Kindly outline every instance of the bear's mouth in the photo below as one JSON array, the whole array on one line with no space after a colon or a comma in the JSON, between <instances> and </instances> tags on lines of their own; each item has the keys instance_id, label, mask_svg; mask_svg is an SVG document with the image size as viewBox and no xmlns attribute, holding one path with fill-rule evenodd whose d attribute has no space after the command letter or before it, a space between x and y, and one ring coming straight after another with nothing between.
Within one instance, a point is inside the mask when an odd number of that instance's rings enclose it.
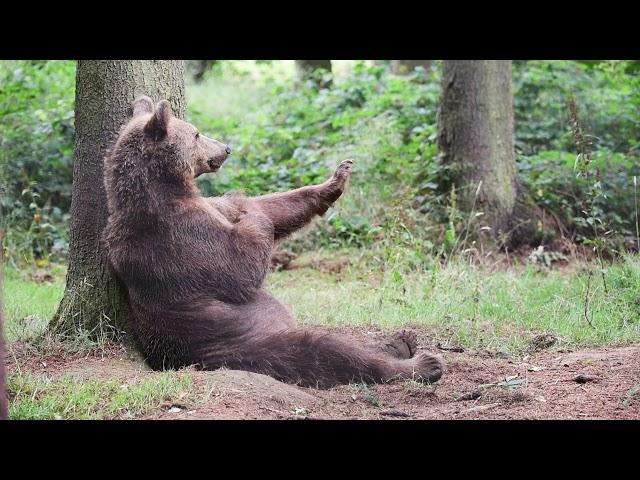
<instances>
[{"instance_id":1,"label":"bear's mouth","mask_svg":"<svg viewBox=\"0 0 640 480\"><path fill-rule=\"evenodd\" d=\"M214 159L210 159L207 163L208 163L210 169L214 172L220 169L220 165L217 165Z\"/></svg>"}]
</instances>

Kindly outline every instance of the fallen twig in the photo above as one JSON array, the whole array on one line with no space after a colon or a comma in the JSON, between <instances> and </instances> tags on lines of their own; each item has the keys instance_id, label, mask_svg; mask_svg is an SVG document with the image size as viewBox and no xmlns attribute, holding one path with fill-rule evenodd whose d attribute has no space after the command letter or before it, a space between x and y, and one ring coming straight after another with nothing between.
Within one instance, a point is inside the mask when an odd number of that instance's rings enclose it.
<instances>
[{"instance_id":1,"label":"fallen twig","mask_svg":"<svg viewBox=\"0 0 640 480\"><path fill-rule=\"evenodd\" d=\"M489 404L477 406L466 410L467 413L472 412L482 411L491 409L501 405L501 403L491 403L493 404Z\"/></svg>"},{"instance_id":2,"label":"fallen twig","mask_svg":"<svg viewBox=\"0 0 640 480\"><path fill-rule=\"evenodd\" d=\"M469 392L460 396L456 398L455 397L455 401L464 401L475 400L481 397L481 392L478 390L474 390L476 391Z\"/></svg>"},{"instance_id":3,"label":"fallen twig","mask_svg":"<svg viewBox=\"0 0 640 480\"><path fill-rule=\"evenodd\" d=\"M582 384L595 381L595 377L587 375L581 374L580 374L573 378L573 381Z\"/></svg>"},{"instance_id":4,"label":"fallen twig","mask_svg":"<svg viewBox=\"0 0 640 480\"><path fill-rule=\"evenodd\" d=\"M259 408L273 412L273 413L284 414L282 411L265 406L259 406Z\"/></svg>"},{"instance_id":5,"label":"fallen twig","mask_svg":"<svg viewBox=\"0 0 640 480\"><path fill-rule=\"evenodd\" d=\"M438 343L437 346L438 349L446 351L450 351L458 353L462 353L465 351L464 348L460 347L445 347Z\"/></svg>"},{"instance_id":6,"label":"fallen twig","mask_svg":"<svg viewBox=\"0 0 640 480\"><path fill-rule=\"evenodd\" d=\"M411 414L394 409L389 409L391 410L385 410L380 412L380 415L386 416L403 417L409 417L413 416Z\"/></svg>"}]
</instances>

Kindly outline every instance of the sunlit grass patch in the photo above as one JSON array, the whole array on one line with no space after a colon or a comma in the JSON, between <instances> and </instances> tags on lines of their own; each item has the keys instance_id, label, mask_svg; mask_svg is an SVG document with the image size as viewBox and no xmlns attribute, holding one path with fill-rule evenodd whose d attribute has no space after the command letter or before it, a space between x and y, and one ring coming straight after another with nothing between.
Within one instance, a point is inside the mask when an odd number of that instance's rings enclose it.
<instances>
[{"instance_id":1,"label":"sunlit grass patch","mask_svg":"<svg viewBox=\"0 0 640 480\"><path fill-rule=\"evenodd\" d=\"M10 268L4 268L4 289L3 293L6 335L9 341L31 338L42 333L55 312L64 291L64 271L54 269L49 272L52 281L35 281L31 279L23 272Z\"/></svg>"},{"instance_id":2,"label":"sunlit grass patch","mask_svg":"<svg viewBox=\"0 0 640 480\"><path fill-rule=\"evenodd\" d=\"M128 383L123 383L116 379L99 379L87 380L68 375L55 379L28 374L16 373L8 378L8 388L10 399L10 419L92 419L129 418L141 415L160 407L163 402L184 397L192 387L192 379L188 373L169 371L151 374L140 380Z\"/></svg>"},{"instance_id":3,"label":"sunlit grass patch","mask_svg":"<svg viewBox=\"0 0 640 480\"><path fill-rule=\"evenodd\" d=\"M533 266L494 271L463 263L453 263L446 267L430 272L404 274L371 272L371 279L362 278L362 272L350 271L338 282L335 276L309 269L278 272L271 277L270 290L289 305L297 318L303 323L332 326L353 325L395 328L413 325L427 329L440 341L467 346L478 346L513 351L527 348L535 334L552 333L564 344L584 346L623 343L640 341L640 266L638 258L627 258L623 263L610 265L605 276L608 287L606 291L599 275L592 277L589 290L587 286L588 273L580 269L573 272L537 271ZM585 315L585 302L588 320Z\"/></svg>"}]
</instances>

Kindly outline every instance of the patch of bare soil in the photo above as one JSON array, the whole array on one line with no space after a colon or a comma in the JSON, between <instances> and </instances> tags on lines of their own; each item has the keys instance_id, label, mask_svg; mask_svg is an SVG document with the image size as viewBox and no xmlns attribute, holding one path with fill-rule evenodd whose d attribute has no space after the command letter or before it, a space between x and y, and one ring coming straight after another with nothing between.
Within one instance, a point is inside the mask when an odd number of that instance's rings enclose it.
<instances>
[{"instance_id":1,"label":"patch of bare soil","mask_svg":"<svg viewBox=\"0 0 640 480\"><path fill-rule=\"evenodd\" d=\"M419 335L421 345L429 345L429 350L438 350L446 361L446 373L435 385L426 385L411 381L372 386L348 385L326 390L316 390L284 384L266 376L247 372L224 370L209 372L192 371L193 390L188 397L175 404L168 402L142 418L151 419L640 419L640 345L601 348L570 351L545 350L516 358L484 351L465 351L459 348L437 347ZM78 375L84 378L107 378L132 379L155 374L117 347L110 351L89 355L62 355L58 353L35 356L25 349L14 349L13 359L9 358L9 369L56 376L67 374ZM385 336L385 332L346 328L343 333L374 341Z\"/></svg>"}]
</instances>

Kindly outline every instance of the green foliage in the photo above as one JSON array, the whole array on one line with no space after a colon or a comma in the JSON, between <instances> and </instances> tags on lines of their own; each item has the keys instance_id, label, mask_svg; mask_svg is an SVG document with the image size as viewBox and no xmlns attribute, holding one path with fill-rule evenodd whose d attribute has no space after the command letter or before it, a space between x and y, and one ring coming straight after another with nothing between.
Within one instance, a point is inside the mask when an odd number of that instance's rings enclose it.
<instances>
[{"instance_id":1,"label":"green foliage","mask_svg":"<svg viewBox=\"0 0 640 480\"><path fill-rule=\"evenodd\" d=\"M339 211L329 213L326 220L303 240L314 245L337 246L365 246L377 239L391 221L389 205L404 188L413 188L413 195L407 201L423 205L436 189L434 179L439 169L435 159L436 118L440 88L438 67L429 72L420 69L404 77L390 76L385 66L371 66L358 61L349 76L333 83L332 88L319 88L317 82L309 81L297 84L294 79L269 78L259 87L260 113L247 116L245 111L222 119L208 116L194 102L190 104L189 118L206 132L231 144L234 153L218 176L202 179L199 186L207 194L219 194L229 190L240 189L250 195L286 190L324 181L343 158L353 158L356 162L348 199L341 201Z\"/></svg>"},{"instance_id":2,"label":"green foliage","mask_svg":"<svg viewBox=\"0 0 640 480\"><path fill-rule=\"evenodd\" d=\"M640 117L637 112L640 101L640 74L627 72L630 62L618 61L599 62L589 68L581 62L552 60L554 61L514 61L513 80L516 150L524 155L533 155L545 150L575 151L572 137L570 111L567 104L573 95L580 112L583 130L593 136L596 148L606 148L612 151L625 153L638 147L640 139Z\"/></svg>"},{"instance_id":3,"label":"green foliage","mask_svg":"<svg viewBox=\"0 0 640 480\"><path fill-rule=\"evenodd\" d=\"M292 65L275 61L254 62L218 61L199 84L188 85L188 119L209 135L231 144L233 155L218 175L201 178L198 184L205 195L216 195L237 188L250 195L286 190L326 180L341 159L352 158L356 161L349 192L324 219L290 241L291 249L381 246L373 256L383 261L404 245L418 263L425 254L441 255L469 248L462 234L473 218L457 209L450 192L438 189L448 174L437 158L437 114L440 92L440 62L435 62L426 72L420 68L406 76L390 76L387 65L353 61L346 70L336 62L332 87L324 89L315 81L297 82ZM638 175L640 124L640 71L634 61L515 61L513 70L517 163L521 181L537 202L563 224L567 236L588 242L593 236L591 221L600 221L614 233L616 248L631 245L636 236L632 175ZM11 226L4 240L5 253L13 262L56 261L64 257L67 246L73 140L74 62L60 61L0 61L0 125L1 205L4 226ZM596 186L574 170L577 150L572 137L569 101L573 96L577 105L583 130L591 141L590 167L600 183Z\"/></svg>"},{"instance_id":4,"label":"green foliage","mask_svg":"<svg viewBox=\"0 0 640 480\"><path fill-rule=\"evenodd\" d=\"M361 66L345 83L333 89L318 89L317 84L311 81L296 86L293 78L286 81L267 81L263 93L266 103L261 106L261 116L250 123L238 118L224 123L207 117L203 112L193 120L215 131L216 136L222 136L233 145L233 165L225 169L226 175L211 179L216 185L212 188L220 192L239 187L249 194L265 193L277 189L290 189L323 179L334 168L333 157L335 148L343 148L353 142L361 119L369 121L387 110L367 103L383 74L382 68L373 72Z\"/></svg>"},{"instance_id":5,"label":"green foliage","mask_svg":"<svg viewBox=\"0 0 640 480\"><path fill-rule=\"evenodd\" d=\"M70 207L74 132L74 116L73 107L75 87L75 61L1 61L0 66L0 155L0 211L3 224L12 227L4 243L9 255L25 255L31 259L45 259L52 253L63 253L66 249L66 224L68 219L65 215Z\"/></svg>"},{"instance_id":6,"label":"green foliage","mask_svg":"<svg viewBox=\"0 0 640 480\"><path fill-rule=\"evenodd\" d=\"M599 218L617 232L629 237L629 247L633 247L635 232L635 208L633 192L633 176L640 174L640 156L618 153L602 148L591 155L591 167L599 171L602 194L593 199L591 215L587 216L583 213L588 210L589 204L590 181L588 177L577 175L575 168L577 153L550 150L529 156L520 156L517 164L521 180L528 186L530 192L537 204L555 213L563 223L577 232L579 238L592 238L594 218Z\"/></svg>"},{"instance_id":7,"label":"green foliage","mask_svg":"<svg viewBox=\"0 0 640 480\"><path fill-rule=\"evenodd\" d=\"M638 172L640 125L638 110L640 103L640 76L634 67L636 62L614 61L580 62L565 61L529 61L514 63L514 101L519 175L538 205L553 213L568 230L568 234L583 243L593 245L596 250L633 248L635 241L635 212L633 178Z\"/></svg>"}]
</instances>

